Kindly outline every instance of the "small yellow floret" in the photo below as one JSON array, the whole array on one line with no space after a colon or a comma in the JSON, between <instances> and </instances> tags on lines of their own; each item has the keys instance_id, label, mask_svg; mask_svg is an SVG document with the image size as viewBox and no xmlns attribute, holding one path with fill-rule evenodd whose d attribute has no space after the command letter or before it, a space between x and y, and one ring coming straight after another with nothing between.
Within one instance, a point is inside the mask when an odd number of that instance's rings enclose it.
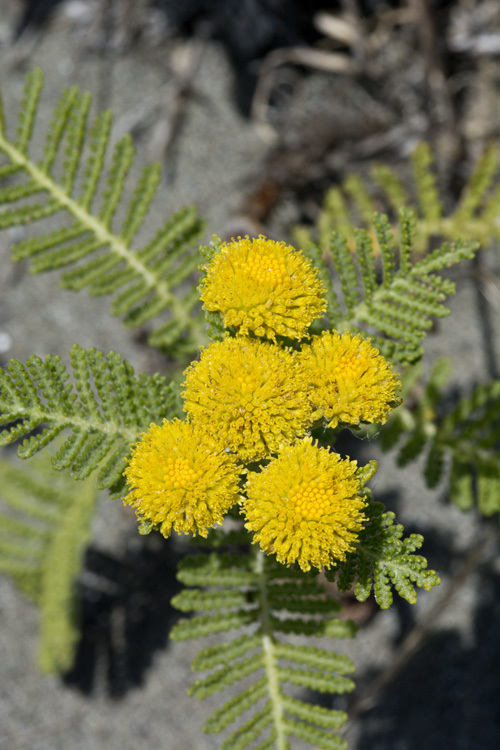
<instances>
[{"instance_id":1,"label":"small yellow floret","mask_svg":"<svg viewBox=\"0 0 500 750\"><path fill-rule=\"evenodd\" d=\"M328 420L331 427L335 427L338 423L355 424L362 422L383 423L387 420L389 413L398 403L397 394L401 384L399 377L393 370L391 365L368 340L359 335L353 335L347 332L341 335L335 331L325 331L302 348L299 358L308 379L309 397L316 411L315 418L324 417Z\"/></svg>"},{"instance_id":2,"label":"small yellow floret","mask_svg":"<svg viewBox=\"0 0 500 750\"><path fill-rule=\"evenodd\" d=\"M298 366L296 353L270 343L244 337L236 337L213 343L201 352L200 360L192 364L186 371L184 398L186 411L194 425L199 425L244 462L257 461L276 453L281 444L287 444L305 435L311 423L312 411L305 392L302 374Z\"/></svg>"},{"instance_id":3,"label":"small yellow floret","mask_svg":"<svg viewBox=\"0 0 500 750\"><path fill-rule=\"evenodd\" d=\"M345 561L347 553L354 550L365 517L362 513L366 503L359 495L362 483L357 474L357 463L315 445L311 438L306 438L292 446L286 448L259 473L251 473L246 483L247 497L243 501L243 511L247 521L245 525L248 530L256 532L253 541L269 554L275 554L278 562L288 565L297 562L305 572L312 567L329 567L337 561Z\"/></svg>"},{"instance_id":4,"label":"small yellow floret","mask_svg":"<svg viewBox=\"0 0 500 750\"><path fill-rule=\"evenodd\" d=\"M235 326L242 336L251 332L260 337L267 337L274 341L277 335L298 339L304 336L309 325L325 311L326 306L324 286L318 277L317 271L303 254L283 242L277 242L261 236L257 239L239 238L223 245L206 270L206 276L200 288L200 295L207 310L221 313L225 327Z\"/></svg>"},{"instance_id":5,"label":"small yellow floret","mask_svg":"<svg viewBox=\"0 0 500 750\"><path fill-rule=\"evenodd\" d=\"M151 424L149 429L134 447L125 474L130 490L124 501L135 508L138 517L158 528L165 537L170 536L172 529L177 532L198 534L206 538L209 528L221 523L225 514L236 501L238 496L239 473L234 458L217 448L209 437L199 430L195 430L191 424L176 420L169 422L165 420L162 425Z\"/></svg>"}]
</instances>

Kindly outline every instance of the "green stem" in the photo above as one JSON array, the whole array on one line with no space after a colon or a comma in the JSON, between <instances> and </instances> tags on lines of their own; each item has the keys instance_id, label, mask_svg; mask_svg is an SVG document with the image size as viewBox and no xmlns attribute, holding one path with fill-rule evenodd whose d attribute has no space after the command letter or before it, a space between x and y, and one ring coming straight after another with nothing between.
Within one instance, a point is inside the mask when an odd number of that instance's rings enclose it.
<instances>
[{"instance_id":1,"label":"green stem","mask_svg":"<svg viewBox=\"0 0 500 750\"><path fill-rule=\"evenodd\" d=\"M261 606L261 619L264 662L267 680L269 697L271 702L274 728L276 732L276 750L288 750L286 735L284 717L284 707L282 701L273 634L269 616L270 610L267 594L267 578L265 568L265 553L261 550L257 550L255 554L255 570L257 574Z\"/></svg>"},{"instance_id":2,"label":"green stem","mask_svg":"<svg viewBox=\"0 0 500 750\"><path fill-rule=\"evenodd\" d=\"M17 418L34 418L53 425L62 426L66 428L80 429L84 432L98 432L110 436L120 436L130 443L135 442L141 429L138 426L136 430L125 427L113 421L108 420L104 421L93 421L90 419L85 419L75 416L68 418L67 414L30 407L31 408L19 408L16 412L11 414Z\"/></svg>"}]
</instances>

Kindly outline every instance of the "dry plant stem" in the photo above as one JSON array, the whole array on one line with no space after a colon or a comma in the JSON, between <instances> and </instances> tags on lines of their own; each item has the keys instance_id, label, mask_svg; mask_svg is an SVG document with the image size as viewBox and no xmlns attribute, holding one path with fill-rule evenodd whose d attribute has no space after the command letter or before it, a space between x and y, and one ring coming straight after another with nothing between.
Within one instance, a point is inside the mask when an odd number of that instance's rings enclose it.
<instances>
[{"instance_id":1,"label":"dry plant stem","mask_svg":"<svg viewBox=\"0 0 500 750\"><path fill-rule=\"evenodd\" d=\"M115 58L114 54L110 54L107 45L112 34L113 24L112 18L113 0L101 0L98 16L99 16L99 26L101 39L98 47L96 56L99 64L99 74L97 83L96 100L96 104L99 112L107 108L112 101L113 93L113 77Z\"/></svg>"},{"instance_id":2,"label":"dry plant stem","mask_svg":"<svg viewBox=\"0 0 500 750\"><path fill-rule=\"evenodd\" d=\"M355 38L352 44L352 50L356 61L360 67L364 66L367 61L367 56L366 35L365 26L363 20L363 15L358 0L341 0L341 5L344 11L345 18L351 25L355 32Z\"/></svg>"},{"instance_id":3,"label":"dry plant stem","mask_svg":"<svg viewBox=\"0 0 500 750\"><path fill-rule=\"evenodd\" d=\"M196 94L195 89L195 82L205 49L205 42L202 38L180 44L172 53L168 70L168 83L156 89L134 108L123 113L116 121L113 132L118 138L128 133L134 137L148 132L148 150L151 160L161 161L164 171L164 181L170 185L175 179L175 154L178 140L182 133L187 111Z\"/></svg>"},{"instance_id":4,"label":"dry plant stem","mask_svg":"<svg viewBox=\"0 0 500 750\"><path fill-rule=\"evenodd\" d=\"M430 0L408 0L410 7L413 11L417 28L420 48L423 59L427 92L430 106L430 136L435 128L442 137L437 145L442 148L446 148L446 158L443 163L449 163L458 152L459 145L455 127L453 107L443 69L441 57L439 50L439 43L430 8Z\"/></svg>"},{"instance_id":5,"label":"dry plant stem","mask_svg":"<svg viewBox=\"0 0 500 750\"><path fill-rule=\"evenodd\" d=\"M253 98L251 109L251 117L256 124L261 127L264 136L271 140L275 139L274 129L267 122L267 109L275 78L275 69L281 65L290 63L334 73L355 74L356 68L347 55L302 47L292 47L274 50L265 59Z\"/></svg>"},{"instance_id":6,"label":"dry plant stem","mask_svg":"<svg viewBox=\"0 0 500 750\"><path fill-rule=\"evenodd\" d=\"M441 614L445 611L456 594L465 583L470 575L477 569L478 565L490 559L493 555L497 545L498 531L490 524L481 536L470 549L463 562L451 580L446 591L425 616L425 623L417 623L403 641L389 667L378 675L368 686L366 690L355 700L349 710L349 722L374 707L382 690L396 679L402 670L418 649L422 648L429 637L433 634L436 622ZM347 724L342 731L344 732L348 729Z\"/></svg>"},{"instance_id":7,"label":"dry plant stem","mask_svg":"<svg viewBox=\"0 0 500 750\"><path fill-rule=\"evenodd\" d=\"M169 99L165 102L163 118L155 134L156 146L166 170L165 180L173 181L175 170L173 162L175 147L184 125L188 107L192 101L194 93L194 82L202 61L202 57L205 50L204 39L187 43L181 48L173 59L174 77L173 89L170 94Z\"/></svg>"},{"instance_id":8,"label":"dry plant stem","mask_svg":"<svg viewBox=\"0 0 500 750\"><path fill-rule=\"evenodd\" d=\"M483 344L482 348L484 353L485 366L489 375L492 380L497 380L500 376L500 370L494 330L494 322L492 319L492 302L488 296L488 292L491 298L492 290L496 293L498 303L498 289L492 281L488 272L484 265L484 261L481 253L478 253L472 262L473 270L477 282L475 286L476 296L477 313L480 323L479 328ZM498 307L496 311L498 315Z\"/></svg>"},{"instance_id":9,"label":"dry plant stem","mask_svg":"<svg viewBox=\"0 0 500 750\"><path fill-rule=\"evenodd\" d=\"M493 309L496 314L500 314L500 281L497 275L493 273L489 270L479 267L472 270L472 278L476 281L479 291Z\"/></svg>"},{"instance_id":10,"label":"dry plant stem","mask_svg":"<svg viewBox=\"0 0 500 750\"><path fill-rule=\"evenodd\" d=\"M362 38L354 19L340 17L327 12L318 12L314 17L313 21L315 26L320 32L339 45L344 45L353 46Z\"/></svg>"}]
</instances>

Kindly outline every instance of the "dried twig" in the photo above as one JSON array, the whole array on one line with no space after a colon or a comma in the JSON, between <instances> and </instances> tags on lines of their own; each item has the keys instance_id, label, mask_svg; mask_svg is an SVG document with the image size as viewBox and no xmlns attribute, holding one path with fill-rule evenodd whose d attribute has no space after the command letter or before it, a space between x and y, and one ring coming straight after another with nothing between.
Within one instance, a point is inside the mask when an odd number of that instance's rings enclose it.
<instances>
[{"instance_id":1,"label":"dried twig","mask_svg":"<svg viewBox=\"0 0 500 750\"><path fill-rule=\"evenodd\" d=\"M276 138L276 133L267 120L267 109L270 96L275 80L275 72L277 67L289 63L297 65L301 65L319 70L352 75L356 72L356 67L352 60L345 54L329 52L303 47L291 47L274 50L265 58L253 98L251 110L251 116L265 139L273 142Z\"/></svg>"}]
</instances>

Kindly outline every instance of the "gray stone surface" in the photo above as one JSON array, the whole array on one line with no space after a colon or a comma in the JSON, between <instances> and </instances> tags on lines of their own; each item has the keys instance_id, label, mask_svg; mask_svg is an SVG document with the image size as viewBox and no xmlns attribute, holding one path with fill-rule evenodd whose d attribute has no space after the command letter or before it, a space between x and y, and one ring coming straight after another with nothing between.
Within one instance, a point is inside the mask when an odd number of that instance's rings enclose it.
<instances>
[{"instance_id":1,"label":"gray stone surface","mask_svg":"<svg viewBox=\"0 0 500 750\"><path fill-rule=\"evenodd\" d=\"M380 458L380 468L373 485L374 495L396 509L407 528L425 533L430 564L444 574L441 589L419 595L418 605L412 609L403 603L372 618L353 642L338 645L357 663L361 698L375 675L390 668L415 620L430 631L416 655L409 651L409 662L383 692L374 692L372 711L358 713L345 731L353 750L397 750L436 749L491 750L496 747L500 664L498 630L500 623L498 599L500 570L486 563L493 544L483 542L485 530L472 513L466 516L442 501L443 488L430 492L423 483L418 464L400 470L390 454ZM117 699L110 698L106 655L96 658L95 686L90 695L36 671L38 615L36 608L24 600L8 580L0 577L0 749L5 750L136 750L137 746L165 750L216 750L218 740L199 731L204 717L221 702L218 696L203 703L186 698L186 691L193 678L189 666L195 648L190 644L167 644L164 648L149 645L150 632L144 624L144 648L151 666L142 672L142 682ZM203 41L193 89L170 161L170 183L161 191L151 217L152 224L186 203L197 203L210 231L223 233L238 213L240 202L267 150L252 125L237 113L231 100L232 72L219 46ZM0 80L7 118L12 125L26 70L37 64L45 71L46 83L40 115L46 122L62 87L77 84L114 110L117 134L136 119L137 110L151 111L156 97L165 97L168 111L177 41L159 51L138 51L109 59L93 52L80 24L61 14L46 32L12 46L8 38L20 6L16 3L0 0ZM139 369L161 368L165 365L108 314L108 301L60 291L56 274L32 277L24 265L12 266L9 259L9 235L0 236L0 357L25 359L30 354L60 353L65 360L72 343L121 351ZM489 377L482 333L484 322L478 312L478 290L472 274L465 274L451 303L452 313L427 340L427 363L442 355L453 358L455 386L464 387ZM94 525L93 552L117 558L135 553L133 520L117 503L102 497ZM161 143L161 117L137 136L137 171L142 163L162 157L155 144ZM446 595L465 555L479 543L485 546L482 568L465 577L449 600ZM490 345L500 346L500 312L490 309L496 336ZM115 610L111 634L119 638L123 610ZM278 213L274 229L293 214L293 206ZM498 272L498 255L489 258L488 274ZM366 444L364 454L373 458L374 445Z\"/></svg>"}]
</instances>

